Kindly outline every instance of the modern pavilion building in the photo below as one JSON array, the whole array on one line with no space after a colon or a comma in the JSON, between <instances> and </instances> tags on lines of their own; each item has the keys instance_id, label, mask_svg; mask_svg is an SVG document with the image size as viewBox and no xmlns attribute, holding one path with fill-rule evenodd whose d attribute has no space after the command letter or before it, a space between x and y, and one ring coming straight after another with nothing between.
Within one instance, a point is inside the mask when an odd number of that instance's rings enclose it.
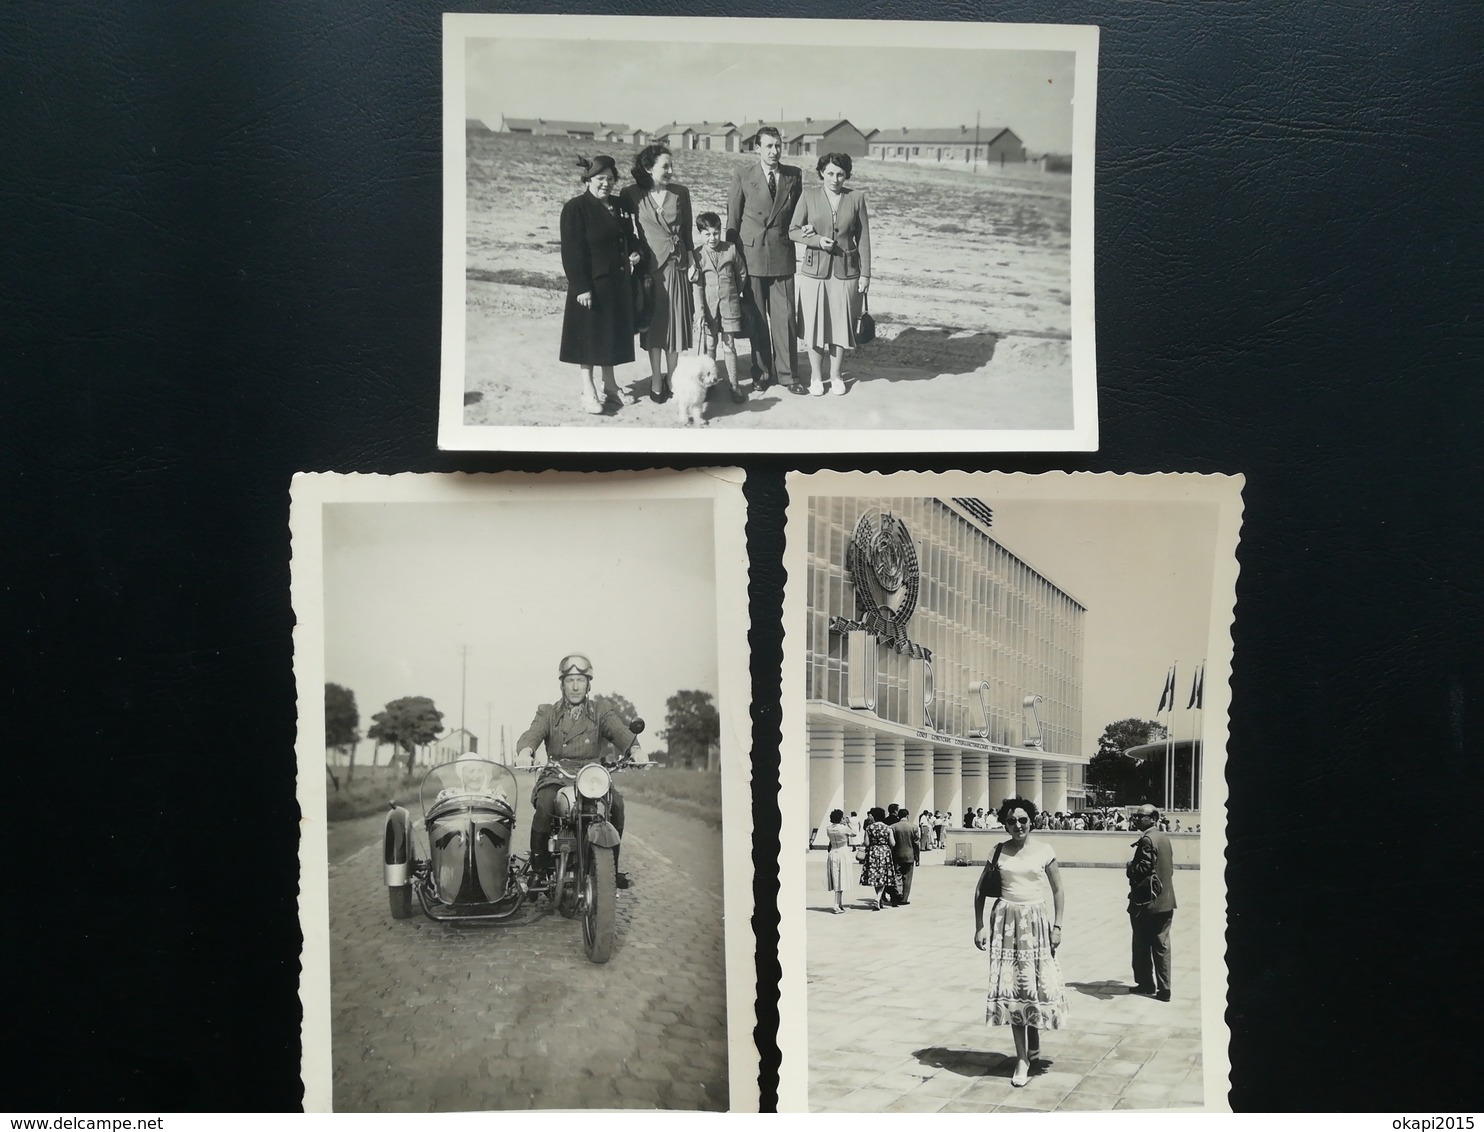
<instances>
[{"instance_id":1,"label":"modern pavilion building","mask_svg":"<svg viewBox=\"0 0 1484 1132\"><path fill-rule=\"evenodd\" d=\"M859 812L896 801L914 815L926 808L961 816L966 809L994 807L1016 793L1051 811L1082 808L1087 755L1082 753L1081 716L1085 606L991 536L992 511L979 499L812 497L809 515L806 693L811 831L822 831L833 808Z\"/></svg>"}]
</instances>

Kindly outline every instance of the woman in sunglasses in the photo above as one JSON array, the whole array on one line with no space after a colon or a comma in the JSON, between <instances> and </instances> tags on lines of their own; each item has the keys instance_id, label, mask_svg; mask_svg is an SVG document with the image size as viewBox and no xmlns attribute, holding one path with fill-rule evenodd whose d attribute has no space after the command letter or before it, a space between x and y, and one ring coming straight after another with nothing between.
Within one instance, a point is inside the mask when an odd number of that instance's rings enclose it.
<instances>
[{"instance_id":1,"label":"woman in sunglasses","mask_svg":"<svg viewBox=\"0 0 1484 1132\"><path fill-rule=\"evenodd\" d=\"M1045 841L1031 841L1030 832L1039 808L1029 799L1010 797L1003 802L997 814L1010 838L996 847L975 888L975 946L989 955L990 974L986 1016L988 1025L1010 1025L1014 1041L1016 1062L1011 1084L1020 1088L1027 1083L1032 1063L1040 1059L1039 1030L1059 1028L1066 1011L1064 987L1056 952L1060 944L1064 899L1055 853ZM999 896L990 896L985 890L996 873L999 881ZM985 919L985 902L993 899L988 924ZM1047 891L1053 908L1048 914Z\"/></svg>"}]
</instances>

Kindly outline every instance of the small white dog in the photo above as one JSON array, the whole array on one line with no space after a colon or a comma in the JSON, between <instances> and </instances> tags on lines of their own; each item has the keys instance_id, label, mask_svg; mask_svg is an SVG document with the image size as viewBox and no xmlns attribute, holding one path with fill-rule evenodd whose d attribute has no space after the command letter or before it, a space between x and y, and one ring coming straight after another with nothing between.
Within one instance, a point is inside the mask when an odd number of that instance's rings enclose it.
<instances>
[{"instance_id":1,"label":"small white dog","mask_svg":"<svg viewBox=\"0 0 1484 1132\"><path fill-rule=\"evenodd\" d=\"M708 391L722 380L716 360L703 354L685 353L678 359L670 381L672 393L676 406L680 426L708 424L705 418Z\"/></svg>"}]
</instances>

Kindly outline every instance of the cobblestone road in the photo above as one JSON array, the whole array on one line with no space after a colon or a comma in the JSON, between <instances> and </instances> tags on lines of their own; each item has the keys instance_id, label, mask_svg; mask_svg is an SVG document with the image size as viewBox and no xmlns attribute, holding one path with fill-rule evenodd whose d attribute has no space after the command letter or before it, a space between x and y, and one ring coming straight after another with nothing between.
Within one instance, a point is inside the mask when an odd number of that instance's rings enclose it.
<instances>
[{"instance_id":1,"label":"cobblestone road","mask_svg":"<svg viewBox=\"0 0 1484 1132\"><path fill-rule=\"evenodd\" d=\"M453 1111L543 1108L727 1109L727 1054L720 831L700 822L630 801L622 863L634 886L619 894L618 937L614 955L606 965L591 964L583 954L580 923L553 913L527 925L455 927L426 920L392 921L381 876L379 823L365 845L329 867L334 1108L338 1111Z\"/></svg>"}]
</instances>

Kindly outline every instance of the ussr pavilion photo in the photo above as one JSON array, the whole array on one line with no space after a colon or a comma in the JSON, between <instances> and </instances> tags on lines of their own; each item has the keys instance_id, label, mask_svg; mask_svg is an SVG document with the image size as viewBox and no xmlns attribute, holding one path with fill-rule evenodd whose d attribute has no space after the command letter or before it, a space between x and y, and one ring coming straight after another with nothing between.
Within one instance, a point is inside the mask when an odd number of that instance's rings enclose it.
<instances>
[{"instance_id":1,"label":"ussr pavilion photo","mask_svg":"<svg viewBox=\"0 0 1484 1132\"><path fill-rule=\"evenodd\" d=\"M1198 475L821 474L791 476L786 552L783 766L781 1111L1079 1111L1225 1108L1224 753L1241 479ZM995 947L976 948L975 892L992 858L997 877L1022 858L1041 863L1035 898L1053 929L1029 1007L991 981ZM1156 977L1131 969L1130 932L1144 930L1147 900L1132 888L1143 827L1166 854ZM1029 1057L1011 1038L1027 1032L1002 1020L1031 1017ZM990 919L1003 901L985 899Z\"/></svg>"}]
</instances>

